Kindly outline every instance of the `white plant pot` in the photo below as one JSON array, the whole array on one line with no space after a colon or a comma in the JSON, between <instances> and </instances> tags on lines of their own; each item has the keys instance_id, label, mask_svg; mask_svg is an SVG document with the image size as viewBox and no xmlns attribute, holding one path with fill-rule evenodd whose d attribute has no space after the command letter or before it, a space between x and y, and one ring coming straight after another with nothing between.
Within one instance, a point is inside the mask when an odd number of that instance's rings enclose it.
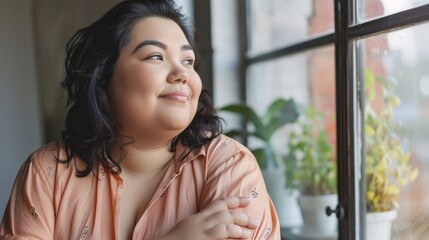
<instances>
[{"instance_id":1,"label":"white plant pot","mask_svg":"<svg viewBox=\"0 0 429 240\"><path fill-rule=\"evenodd\" d=\"M397 216L397 211L395 210L390 210L392 211L381 212L367 213L366 218L366 240L390 240L391 238L391 230L392 222Z\"/></svg>"},{"instance_id":2,"label":"white plant pot","mask_svg":"<svg viewBox=\"0 0 429 240\"><path fill-rule=\"evenodd\" d=\"M298 203L298 198L299 194L298 190L294 189L285 189L284 192L284 198L283 203L285 207L282 208L283 211L279 216L281 228L289 228L301 226L303 222L301 212Z\"/></svg>"},{"instance_id":3,"label":"white plant pot","mask_svg":"<svg viewBox=\"0 0 429 240\"><path fill-rule=\"evenodd\" d=\"M335 234L337 231L337 219L335 215L327 216L326 211L326 207L330 207L331 209L335 209L338 202L338 198L337 194L332 194L328 195L310 196L303 195L298 197L298 203L300 207L302 215L303 221L303 225L300 232L306 233L326 235Z\"/></svg>"},{"instance_id":4,"label":"white plant pot","mask_svg":"<svg viewBox=\"0 0 429 240\"><path fill-rule=\"evenodd\" d=\"M274 204L275 208L279 218L280 226L283 228L289 228L301 225L302 221L301 213L299 207L297 203L298 192L295 190L285 189L285 171L281 168L270 168L262 170L265 183L267 187L268 192Z\"/></svg>"}]
</instances>

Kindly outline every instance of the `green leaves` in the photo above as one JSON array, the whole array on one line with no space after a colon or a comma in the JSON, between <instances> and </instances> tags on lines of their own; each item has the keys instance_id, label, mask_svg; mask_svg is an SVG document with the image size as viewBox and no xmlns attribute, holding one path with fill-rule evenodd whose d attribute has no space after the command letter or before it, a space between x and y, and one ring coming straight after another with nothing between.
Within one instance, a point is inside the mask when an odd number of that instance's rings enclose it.
<instances>
[{"instance_id":1,"label":"green leaves","mask_svg":"<svg viewBox=\"0 0 429 240\"><path fill-rule=\"evenodd\" d=\"M288 123L293 123L297 118L299 114L295 101L292 99L287 100L282 98L278 98L271 103L264 115L260 116L249 105L242 103L228 105L221 108L218 110L237 114L244 120L254 126L254 132L249 132L245 131L243 135L251 135L256 137L265 142L269 142L272 136L277 130L283 126ZM243 130L235 130L239 131L243 132Z\"/></svg>"},{"instance_id":2,"label":"green leaves","mask_svg":"<svg viewBox=\"0 0 429 240\"><path fill-rule=\"evenodd\" d=\"M265 160L275 155L270 145L270 141L274 133L286 124L293 123L297 119L299 114L297 106L293 99L276 98L269 106L263 115L258 115L252 107L244 103L230 104L219 109L220 111L229 112L238 115L245 121L253 125L253 130L249 131L246 129L234 129L226 133L228 136L235 137L240 135L244 137L254 136L264 142L265 146L265 150L258 149L253 153L257 158L259 163L262 168L267 165Z\"/></svg>"},{"instance_id":3,"label":"green leaves","mask_svg":"<svg viewBox=\"0 0 429 240\"><path fill-rule=\"evenodd\" d=\"M263 133L264 127L262 123L261 119L253 109L249 106L243 103L239 103L237 104L233 104L225 106L219 109L220 111L224 111L233 113L238 115L244 120L253 124L255 128L255 132L253 133L252 134L259 138L263 139ZM234 131L241 132L238 129ZM246 130L245 135L247 135L247 131Z\"/></svg>"},{"instance_id":4,"label":"green leaves","mask_svg":"<svg viewBox=\"0 0 429 240\"><path fill-rule=\"evenodd\" d=\"M266 116L262 116L262 124L265 129L265 134L264 138L269 141L274 133L280 128L286 124L295 122L299 115L297 106L293 99L286 100L281 98L274 101L269 107L265 115Z\"/></svg>"},{"instance_id":5,"label":"green leaves","mask_svg":"<svg viewBox=\"0 0 429 240\"><path fill-rule=\"evenodd\" d=\"M336 165L333 159L333 154L324 125L323 119L324 119L323 113L317 111L311 106L307 106L302 114L294 125L294 129L289 136L288 143L288 154L284 158L287 179L286 186L299 189L304 195L319 195L336 193Z\"/></svg>"}]
</instances>

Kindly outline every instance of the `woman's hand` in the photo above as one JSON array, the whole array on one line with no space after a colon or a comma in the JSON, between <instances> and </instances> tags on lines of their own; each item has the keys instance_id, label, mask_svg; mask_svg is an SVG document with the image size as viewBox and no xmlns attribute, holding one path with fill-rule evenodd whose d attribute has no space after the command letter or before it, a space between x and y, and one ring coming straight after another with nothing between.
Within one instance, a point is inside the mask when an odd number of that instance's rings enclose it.
<instances>
[{"instance_id":1,"label":"woman's hand","mask_svg":"<svg viewBox=\"0 0 429 240\"><path fill-rule=\"evenodd\" d=\"M205 239L209 240L235 238L250 238L252 234L252 230L258 226L258 222L254 219L241 212L235 211L233 210L237 208L247 207L250 203L250 198L246 197L230 197L222 199L218 199L212 202L204 209L198 213L187 217L180 222L166 235L158 240L181 239L198 240Z\"/></svg>"}]
</instances>

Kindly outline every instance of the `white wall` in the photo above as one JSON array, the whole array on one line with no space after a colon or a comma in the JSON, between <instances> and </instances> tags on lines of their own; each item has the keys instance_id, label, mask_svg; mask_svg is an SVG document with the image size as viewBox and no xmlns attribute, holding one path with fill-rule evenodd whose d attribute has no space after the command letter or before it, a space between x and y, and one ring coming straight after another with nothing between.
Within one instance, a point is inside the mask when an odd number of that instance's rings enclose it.
<instances>
[{"instance_id":1,"label":"white wall","mask_svg":"<svg viewBox=\"0 0 429 240\"><path fill-rule=\"evenodd\" d=\"M8 200L13 182L19 168L28 155L42 144L42 137L41 118L38 92L38 85L36 79L35 61L33 39L31 16L31 0L2 0L0 10L0 213L2 217Z\"/></svg>"}]
</instances>

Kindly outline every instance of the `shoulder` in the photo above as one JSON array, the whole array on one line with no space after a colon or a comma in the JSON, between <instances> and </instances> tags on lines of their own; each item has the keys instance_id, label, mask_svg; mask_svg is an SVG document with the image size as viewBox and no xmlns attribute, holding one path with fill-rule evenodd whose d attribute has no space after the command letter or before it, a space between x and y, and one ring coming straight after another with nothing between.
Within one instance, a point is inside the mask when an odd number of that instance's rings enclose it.
<instances>
[{"instance_id":1,"label":"shoulder","mask_svg":"<svg viewBox=\"0 0 429 240\"><path fill-rule=\"evenodd\" d=\"M224 155L233 154L231 155L241 152L243 152L247 154L252 154L248 148L236 140L223 134L222 134L215 138L207 144L206 143L205 149L207 154L219 154Z\"/></svg>"},{"instance_id":2,"label":"shoulder","mask_svg":"<svg viewBox=\"0 0 429 240\"><path fill-rule=\"evenodd\" d=\"M236 140L223 134L221 134L208 143L206 146L207 151L212 152L221 151L228 150L226 151L238 152L243 151L251 154L250 150L245 146Z\"/></svg>"},{"instance_id":3,"label":"shoulder","mask_svg":"<svg viewBox=\"0 0 429 240\"><path fill-rule=\"evenodd\" d=\"M210 142L205 146L206 160L208 165L215 167L221 165L225 165L242 163L249 164L249 166L253 166L257 165L256 159L248 148L236 140L225 135L221 134Z\"/></svg>"},{"instance_id":4,"label":"shoulder","mask_svg":"<svg viewBox=\"0 0 429 240\"><path fill-rule=\"evenodd\" d=\"M38 170L40 171L44 171L49 167L57 166L59 158L62 157L62 152L64 152L63 144L59 141L55 141L47 144L43 146L31 153L28 160L33 167Z\"/></svg>"},{"instance_id":5,"label":"shoulder","mask_svg":"<svg viewBox=\"0 0 429 240\"><path fill-rule=\"evenodd\" d=\"M69 167L73 165L79 164L75 157L68 163L63 162L67 159L66 152L62 141L55 141L47 144L43 146L35 151L30 155L28 160L39 173L48 175L48 176L54 173L54 171L73 171L74 167Z\"/></svg>"},{"instance_id":6,"label":"shoulder","mask_svg":"<svg viewBox=\"0 0 429 240\"><path fill-rule=\"evenodd\" d=\"M68 164L64 162L67 158L63 142L61 141L55 141L47 144L41 147L32 153L30 155L27 161L28 169L28 174L35 175L42 180L45 184L50 186L52 189L56 183L59 179L70 178L74 178L77 172L76 168L83 164L74 157Z\"/></svg>"},{"instance_id":7,"label":"shoulder","mask_svg":"<svg viewBox=\"0 0 429 240\"><path fill-rule=\"evenodd\" d=\"M43 192L49 196L52 196L53 190L55 185L54 180L56 174L56 170L58 165L58 158L61 147L60 142L53 142L43 146L31 153L21 167L17 175L15 180L14 187L15 194L20 195L28 195L33 194L33 191L40 192L36 194L42 194Z\"/></svg>"}]
</instances>

